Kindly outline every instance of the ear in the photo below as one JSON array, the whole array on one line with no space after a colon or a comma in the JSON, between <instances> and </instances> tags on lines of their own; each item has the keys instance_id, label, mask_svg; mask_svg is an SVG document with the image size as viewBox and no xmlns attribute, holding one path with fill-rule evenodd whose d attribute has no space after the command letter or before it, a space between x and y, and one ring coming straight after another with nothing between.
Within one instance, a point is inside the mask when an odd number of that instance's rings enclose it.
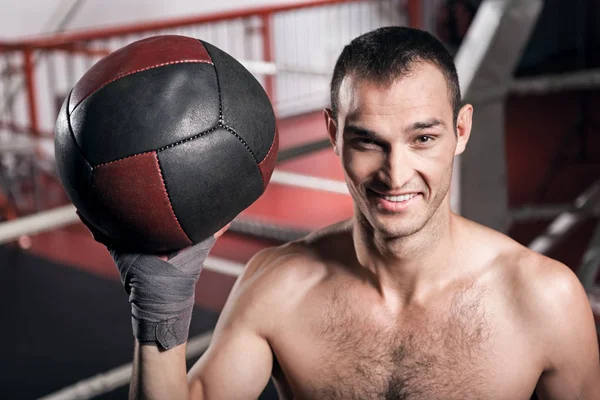
<instances>
[{"instance_id":1,"label":"ear","mask_svg":"<svg viewBox=\"0 0 600 400\"><path fill-rule=\"evenodd\" d=\"M456 133L457 137L457 144L455 152L455 156L463 153L470 137L472 126L473 106L470 104L465 104L460 110L457 119Z\"/></svg>"},{"instance_id":2,"label":"ear","mask_svg":"<svg viewBox=\"0 0 600 400\"><path fill-rule=\"evenodd\" d=\"M324 108L324 115L326 127L329 137L331 143L332 143L335 153L339 155L338 151L337 140L337 127L336 122L333 116L332 110L328 108Z\"/></svg>"}]
</instances>

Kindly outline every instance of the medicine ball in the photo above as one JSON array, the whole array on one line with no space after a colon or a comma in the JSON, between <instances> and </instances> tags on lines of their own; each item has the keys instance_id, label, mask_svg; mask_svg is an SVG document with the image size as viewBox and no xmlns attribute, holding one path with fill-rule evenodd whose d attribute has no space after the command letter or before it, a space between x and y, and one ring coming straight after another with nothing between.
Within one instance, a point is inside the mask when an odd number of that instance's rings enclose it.
<instances>
[{"instance_id":1,"label":"medicine ball","mask_svg":"<svg viewBox=\"0 0 600 400\"><path fill-rule=\"evenodd\" d=\"M144 251L155 252L173 251L199 242L222 228L262 195L272 175L278 149L278 135L272 106L260 82L234 58L211 44L186 36L166 35L147 38L128 45L110 54L91 67L70 91L60 111L55 128L55 149L58 173L67 195L83 217L97 229L115 242Z\"/></svg>"}]
</instances>

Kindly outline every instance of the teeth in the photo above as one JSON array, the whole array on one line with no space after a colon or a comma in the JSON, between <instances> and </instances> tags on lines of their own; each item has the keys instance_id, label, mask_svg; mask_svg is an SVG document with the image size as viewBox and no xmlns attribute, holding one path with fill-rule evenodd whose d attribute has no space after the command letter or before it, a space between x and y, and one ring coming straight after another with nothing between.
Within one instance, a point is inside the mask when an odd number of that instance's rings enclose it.
<instances>
[{"instance_id":1,"label":"teeth","mask_svg":"<svg viewBox=\"0 0 600 400\"><path fill-rule=\"evenodd\" d=\"M414 194L409 194L397 196L386 196L384 195L382 196L385 200L393 202L401 202L406 201L416 196L416 193L412 193Z\"/></svg>"}]
</instances>

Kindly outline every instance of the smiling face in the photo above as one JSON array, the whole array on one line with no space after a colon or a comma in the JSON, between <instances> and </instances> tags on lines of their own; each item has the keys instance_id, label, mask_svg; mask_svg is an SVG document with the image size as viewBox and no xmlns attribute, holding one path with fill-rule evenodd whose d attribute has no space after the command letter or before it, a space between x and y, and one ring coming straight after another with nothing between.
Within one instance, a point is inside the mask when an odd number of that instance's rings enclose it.
<instances>
[{"instance_id":1,"label":"smiling face","mask_svg":"<svg viewBox=\"0 0 600 400\"><path fill-rule=\"evenodd\" d=\"M409 74L387 86L348 75L344 79L340 88L337 121L333 120L329 111L326 116L328 127L336 152L341 158L349 190L354 200L357 217L369 223L374 229L385 237L405 237L420 231L433 217L440 206L449 208L448 193L451 180L454 156L463 151L471 129L472 106L465 106L460 110L455 130L453 118L453 110L445 77L437 67L429 63L419 63L414 65Z\"/></svg>"}]
</instances>

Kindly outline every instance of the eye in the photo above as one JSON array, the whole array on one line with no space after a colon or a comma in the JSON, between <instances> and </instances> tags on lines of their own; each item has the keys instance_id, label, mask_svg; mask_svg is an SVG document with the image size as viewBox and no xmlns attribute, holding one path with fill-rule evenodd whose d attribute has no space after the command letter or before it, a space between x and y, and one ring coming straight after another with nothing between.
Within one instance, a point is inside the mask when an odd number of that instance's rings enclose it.
<instances>
[{"instance_id":1,"label":"eye","mask_svg":"<svg viewBox=\"0 0 600 400\"><path fill-rule=\"evenodd\" d=\"M353 142L357 147L362 148L372 148L379 147L379 143L373 140L366 138L358 138L353 141Z\"/></svg>"},{"instance_id":2,"label":"eye","mask_svg":"<svg viewBox=\"0 0 600 400\"><path fill-rule=\"evenodd\" d=\"M416 142L419 144L427 144L433 141L435 139L431 136L427 135L421 135L416 138Z\"/></svg>"},{"instance_id":3,"label":"eye","mask_svg":"<svg viewBox=\"0 0 600 400\"><path fill-rule=\"evenodd\" d=\"M375 145L376 143L372 140L362 138L364 139L358 139L357 141L362 144L371 145Z\"/></svg>"}]
</instances>

